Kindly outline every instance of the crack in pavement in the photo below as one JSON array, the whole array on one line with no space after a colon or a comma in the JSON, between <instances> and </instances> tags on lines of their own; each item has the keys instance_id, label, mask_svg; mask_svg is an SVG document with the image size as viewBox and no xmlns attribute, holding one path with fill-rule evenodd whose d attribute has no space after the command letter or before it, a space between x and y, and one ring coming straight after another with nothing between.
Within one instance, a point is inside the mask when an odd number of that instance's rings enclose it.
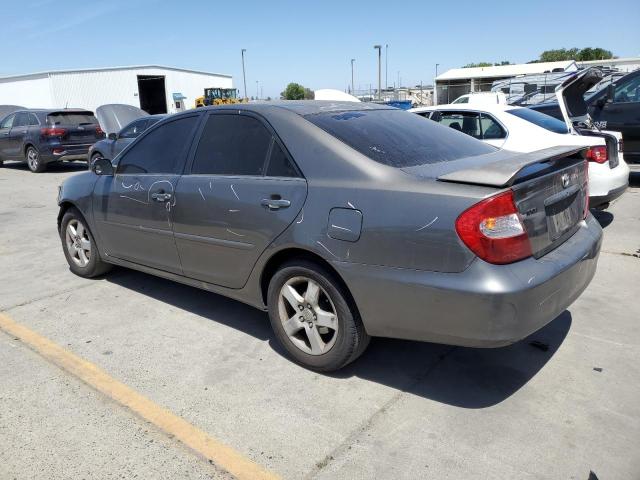
<instances>
[{"instance_id":1,"label":"crack in pavement","mask_svg":"<svg viewBox=\"0 0 640 480\"><path fill-rule=\"evenodd\" d=\"M399 391L394 395L362 423L357 427L339 444L320 461L316 463L313 469L306 475L303 478L307 480L311 480L319 474L336 458L344 453L351 446L365 433L373 428L381 417L403 397L408 391L422 382L433 372L435 368L443 362L457 347L452 345L448 350L438 356L438 359L432 364L422 373L417 376L414 381L408 383L404 389Z\"/></svg>"}]
</instances>

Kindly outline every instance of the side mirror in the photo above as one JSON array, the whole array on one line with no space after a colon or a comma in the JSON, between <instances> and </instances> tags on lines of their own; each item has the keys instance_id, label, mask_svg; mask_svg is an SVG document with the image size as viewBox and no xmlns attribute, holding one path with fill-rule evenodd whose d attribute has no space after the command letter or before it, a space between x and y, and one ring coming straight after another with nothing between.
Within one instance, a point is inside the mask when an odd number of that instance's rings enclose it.
<instances>
[{"instance_id":1,"label":"side mirror","mask_svg":"<svg viewBox=\"0 0 640 480\"><path fill-rule=\"evenodd\" d=\"M118 137L116 133L109 133L107 138L111 140L117 140Z\"/></svg>"},{"instance_id":2,"label":"side mirror","mask_svg":"<svg viewBox=\"0 0 640 480\"><path fill-rule=\"evenodd\" d=\"M114 168L110 160L105 158L98 158L91 164L91 169L96 175L105 176L112 176L114 173Z\"/></svg>"}]
</instances>

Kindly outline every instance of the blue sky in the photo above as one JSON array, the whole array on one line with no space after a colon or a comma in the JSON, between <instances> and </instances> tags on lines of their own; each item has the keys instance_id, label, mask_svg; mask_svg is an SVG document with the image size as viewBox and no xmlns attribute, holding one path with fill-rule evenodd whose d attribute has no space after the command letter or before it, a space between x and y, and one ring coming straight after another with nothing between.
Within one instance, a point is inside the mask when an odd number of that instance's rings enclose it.
<instances>
[{"instance_id":1,"label":"blue sky","mask_svg":"<svg viewBox=\"0 0 640 480\"><path fill-rule=\"evenodd\" d=\"M398 81L398 71L403 84L431 83L438 62L440 72L472 62L509 60L518 63L537 58L540 52L550 48L600 46L621 57L640 56L640 6L639 0L600 1L584 0L519 2L475 1L334 1L314 2L250 1L240 2L198 1L164 2L157 0L114 0L106 2L87 0L23 0L3 3L0 14L3 36L0 75L59 69L144 64L160 64L232 74L236 87L242 88L241 48L246 48L247 90L254 96L258 80L265 95L276 96L288 82L295 81L313 89L332 88L345 89L350 82L350 59L355 58L355 88L365 88L376 83L376 55L373 44L389 44L388 81L390 85Z\"/></svg>"}]
</instances>

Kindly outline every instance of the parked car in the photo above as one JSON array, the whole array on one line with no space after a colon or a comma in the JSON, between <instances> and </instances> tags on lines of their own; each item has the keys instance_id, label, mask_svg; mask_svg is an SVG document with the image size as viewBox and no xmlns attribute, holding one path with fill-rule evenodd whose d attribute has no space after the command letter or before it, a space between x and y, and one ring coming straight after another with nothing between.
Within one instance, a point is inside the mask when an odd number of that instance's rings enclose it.
<instances>
[{"instance_id":1,"label":"parked car","mask_svg":"<svg viewBox=\"0 0 640 480\"><path fill-rule=\"evenodd\" d=\"M107 138L100 140L90 147L87 156L89 167L95 159L102 158L113 159L144 131L165 117L167 115L161 114L156 115L150 115L134 120L128 124L117 133L109 133Z\"/></svg>"},{"instance_id":2,"label":"parked car","mask_svg":"<svg viewBox=\"0 0 640 480\"><path fill-rule=\"evenodd\" d=\"M89 147L104 135L92 111L76 109L50 110L33 110L20 110L12 113L0 120L0 165L4 161L10 160L25 161L32 172L43 172L50 162L85 160Z\"/></svg>"},{"instance_id":3,"label":"parked car","mask_svg":"<svg viewBox=\"0 0 640 480\"><path fill-rule=\"evenodd\" d=\"M97 159L91 171L68 178L60 187L58 224L63 250L72 272L85 277L100 275L113 263L215 292L267 311L277 338L295 361L317 371L335 370L354 360L364 351L371 335L480 347L497 347L520 340L555 318L580 295L594 275L603 232L587 208L587 167L581 147L558 147L525 154L498 150L466 135L403 111L371 103L291 101L200 108L168 117L147 130L113 161Z\"/></svg>"},{"instance_id":4,"label":"parked car","mask_svg":"<svg viewBox=\"0 0 640 480\"><path fill-rule=\"evenodd\" d=\"M453 101L452 104L478 104L482 105L489 104L506 104L506 95L502 92L473 92L475 93L465 94L460 96Z\"/></svg>"},{"instance_id":5,"label":"parked car","mask_svg":"<svg viewBox=\"0 0 640 480\"><path fill-rule=\"evenodd\" d=\"M633 165L636 169L640 168L640 69L632 72L613 81L608 87L587 93L595 85L601 81L602 73L595 69L591 69L572 76L561 88L569 98L563 102L566 106L567 111L574 116L583 124L592 125L599 128L621 132L624 140L624 152L626 161ZM557 118L564 119L559 102L555 101L530 106L530 108Z\"/></svg>"},{"instance_id":6,"label":"parked car","mask_svg":"<svg viewBox=\"0 0 640 480\"><path fill-rule=\"evenodd\" d=\"M460 131L499 148L515 152L531 152L548 147L578 145L588 148L586 156L589 161L589 198L591 207L603 209L624 193L628 186L629 178L629 168L625 162L622 151L621 133L617 132L599 132L585 131L580 135L560 120L527 108L507 105L483 105L479 106L441 105L436 107L419 107L410 111Z\"/></svg>"}]
</instances>

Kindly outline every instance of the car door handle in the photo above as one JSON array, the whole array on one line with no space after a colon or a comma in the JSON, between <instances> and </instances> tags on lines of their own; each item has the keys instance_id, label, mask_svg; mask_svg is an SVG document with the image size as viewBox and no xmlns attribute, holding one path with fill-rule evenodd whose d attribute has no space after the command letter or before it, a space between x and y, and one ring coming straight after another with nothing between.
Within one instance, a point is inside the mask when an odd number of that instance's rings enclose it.
<instances>
[{"instance_id":1,"label":"car door handle","mask_svg":"<svg viewBox=\"0 0 640 480\"><path fill-rule=\"evenodd\" d=\"M156 193L153 193L151 196L152 199L158 202L164 202L170 200L172 197L171 193L167 193L160 192Z\"/></svg>"},{"instance_id":2,"label":"car door handle","mask_svg":"<svg viewBox=\"0 0 640 480\"><path fill-rule=\"evenodd\" d=\"M291 203L289 200L283 199L264 199L261 201L261 205L270 209L271 210L275 210L289 207Z\"/></svg>"}]
</instances>

